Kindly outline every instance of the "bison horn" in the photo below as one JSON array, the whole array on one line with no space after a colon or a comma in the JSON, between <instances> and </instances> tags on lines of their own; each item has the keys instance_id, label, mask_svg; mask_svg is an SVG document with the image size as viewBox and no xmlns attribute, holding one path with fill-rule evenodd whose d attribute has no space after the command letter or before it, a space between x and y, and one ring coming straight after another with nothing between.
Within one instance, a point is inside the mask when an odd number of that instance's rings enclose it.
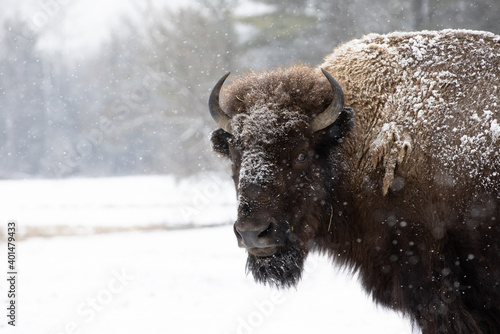
<instances>
[{"instance_id":1,"label":"bison horn","mask_svg":"<svg viewBox=\"0 0 500 334\"><path fill-rule=\"evenodd\" d=\"M209 100L209 109L212 117L221 129L229 133L231 132L231 124L230 126L231 118L221 109L219 102L219 98L220 92L224 82L227 78L231 72L226 73L217 83L213 89L210 95Z\"/></svg>"},{"instance_id":2,"label":"bison horn","mask_svg":"<svg viewBox=\"0 0 500 334\"><path fill-rule=\"evenodd\" d=\"M321 70L326 77L332 87L334 98L332 102L325 111L319 114L312 120L310 125L313 132L315 132L323 129L334 123L339 116L344 106L344 95L341 87L338 82L334 79L332 75L325 70L326 69L321 68Z\"/></svg>"}]
</instances>

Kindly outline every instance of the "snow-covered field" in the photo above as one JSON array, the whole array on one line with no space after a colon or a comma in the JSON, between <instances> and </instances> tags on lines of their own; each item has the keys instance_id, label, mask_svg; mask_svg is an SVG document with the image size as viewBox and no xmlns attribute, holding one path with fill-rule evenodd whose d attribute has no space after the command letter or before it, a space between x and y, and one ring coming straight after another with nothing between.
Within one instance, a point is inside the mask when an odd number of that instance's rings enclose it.
<instances>
[{"instance_id":1,"label":"snow-covered field","mask_svg":"<svg viewBox=\"0 0 500 334\"><path fill-rule=\"evenodd\" d=\"M109 231L166 228L180 228L224 224L234 220L235 210L235 196L232 183L229 177L222 178L212 173L180 181L168 176L146 176L88 179L32 180L12 180L0 181L0 221L17 220L20 236L75 234L99 233Z\"/></svg>"},{"instance_id":2,"label":"snow-covered field","mask_svg":"<svg viewBox=\"0 0 500 334\"><path fill-rule=\"evenodd\" d=\"M30 226L48 227L64 225L66 219L71 228L67 230L52 229L50 238L32 237L17 242L18 286L16 327L7 325L6 306L8 301L4 278L0 282L0 309L4 310L0 324L0 333L46 334L93 333L190 333L238 334L263 333L411 333L411 324L396 314L375 306L360 288L356 279L332 267L327 259L317 256L310 257L307 263L305 277L296 290L280 291L257 285L244 272L246 256L244 250L238 249L229 221L234 218L234 195L230 184L208 175L204 180L177 182L167 177L139 177L111 179L14 181L1 181L0 216L4 235L8 221L15 220L27 238ZM7 258L5 240L0 241L0 259L3 277L7 275ZM111 231L122 225L129 231L95 234L108 224ZM217 222L226 224L211 228L169 229L193 225L212 225ZM75 235L55 236L58 231Z\"/></svg>"}]
</instances>

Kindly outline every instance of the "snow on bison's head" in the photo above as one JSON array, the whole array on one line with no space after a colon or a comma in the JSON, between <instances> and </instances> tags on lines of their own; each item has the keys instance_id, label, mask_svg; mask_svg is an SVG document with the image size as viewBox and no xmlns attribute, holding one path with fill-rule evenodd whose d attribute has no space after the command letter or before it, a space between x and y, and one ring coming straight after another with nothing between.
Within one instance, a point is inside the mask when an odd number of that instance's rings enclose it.
<instances>
[{"instance_id":1,"label":"snow on bison's head","mask_svg":"<svg viewBox=\"0 0 500 334\"><path fill-rule=\"evenodd\" d=\"M232 82L224 91L224 100L219 105L219 95L227 74L218 82L212 92L209 103L211 114L221 128L212 134L212 143L215 151L227 157L231 162L234 181L238 197L238 216L233 228L240 246L248 250L247 268L257 281L280 287L294 286L301 277L304 261L309 251L315 248L317 239L330 233L333 211L337 204L332 202L332 192L341 172L340 161L331 161L332 155L352 126L353 114L351 108L344 108L344 99L342 89L332 76L325 71L321 72L305 66L297 66L290 68L249 74Z\"/></svg>"}]
</instances>

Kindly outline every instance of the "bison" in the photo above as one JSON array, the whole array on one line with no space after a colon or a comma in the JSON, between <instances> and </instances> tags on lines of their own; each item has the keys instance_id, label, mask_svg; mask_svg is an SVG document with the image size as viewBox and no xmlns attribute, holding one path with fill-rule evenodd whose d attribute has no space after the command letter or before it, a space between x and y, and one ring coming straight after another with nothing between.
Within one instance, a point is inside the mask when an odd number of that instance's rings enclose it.
<instances>
[{"instance_id":1,"label":"bison","mask_svg":"<svg viewBox=\"0 0 500 334\"><path fill-rule=\"evenodd\" d=\"M245 74L222 88L228 73L214 86L209 101L210 113L220 128L211 133L213 149L230 160L238 199L238 213L234 228L238 244L248 251L247 269L257 281L281 288L293 286L299 281L308 252L315 251L326 254L335 262L359 274L362 285L377 303L406 314L425 333L500 333L500 37L491 33L461 30L383 34L371 34L337 47L317 69L302 65Z\"/></svg>"}]
</instances>

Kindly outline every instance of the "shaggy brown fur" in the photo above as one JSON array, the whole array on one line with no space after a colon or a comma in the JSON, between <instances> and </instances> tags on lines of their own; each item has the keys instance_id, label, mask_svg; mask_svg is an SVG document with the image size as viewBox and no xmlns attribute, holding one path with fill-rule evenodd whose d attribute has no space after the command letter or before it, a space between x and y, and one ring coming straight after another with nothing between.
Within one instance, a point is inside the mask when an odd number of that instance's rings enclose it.
<instances>
[{"instance_id":1,"label":"shaggy brown fur","mask_svg":"<svg viewBox=\"0 0 500 334\"><path fill-rule=\"evenodd\" d=\"M386 35L369 35L360 40L355 40L338 47L321 66L327 70L338 80L345 92L345 103L356 111L357 130L345 148L349 155L362 153L362 161L353 161L354 167L369 171L383 164L385 177L382 192L386 195L394 177L394 170L397 164L400 173L407 175L430 175L433 179L438 174L447 173L443 177L454 181L461 178L466 173L473 173L469 179L472 183L487 179L489 164L500 164L500 156L497 149L500 138L499 118L500 98L500 37L489 33L465 31L447 30L439 32L397 33ZM364 180L358 179L355 184L360 187ZM429 171L428 167L436 167L435 171Z\"/></svg>"},{"instance_id":2,"label":"shaggy brown fur","mask_svg":"<svg viewBox=\"0 0 500 334\"><path fill-rule=\"evenodd\" d=\"M370 35L340 46L321 64L340 82L345 94L345 108L336 122L324 130L312 132L308 125L313 117L323 111L331 102L331 87L319 70L303 66L249 74L235 80L223 90L222 108L231 118L231 134L219 129L212 134L212 142L215 150L231 159L239 204L235 232L240 246L248 249L248 267L257 281L281 287L295 285L300 278L304 260L310 250L325 252L337 262L358 271L364 287L378 303L409 315L425 333L500 333L500 96L500 37L486 33L447 30L442 32L398 33L387 35ZM248 231L259 232L251 241L245 240Z\"/></svg>"},{"instance_id":3,"label":"shaggy brown fur","mask_svg":"<svg viewBox=\"0 0 500 334\"><path fill-rule=\"evenodd\" d=\"M319 111L323 111L331 102L332 98L331 93L331 89L325 77L319 71L312 71L308 66L296 66L288 68L282 68L270 71L256 72L248 73L244 77L236 78L232 81L231 85L223 88L223 95L222 106L224 110L230 117L240 113L248 113L251 107L264 103L268 104L277 112L283 109L292 112L297 112L301 114L311 115Z\"/></svg>"}]
</instances>

